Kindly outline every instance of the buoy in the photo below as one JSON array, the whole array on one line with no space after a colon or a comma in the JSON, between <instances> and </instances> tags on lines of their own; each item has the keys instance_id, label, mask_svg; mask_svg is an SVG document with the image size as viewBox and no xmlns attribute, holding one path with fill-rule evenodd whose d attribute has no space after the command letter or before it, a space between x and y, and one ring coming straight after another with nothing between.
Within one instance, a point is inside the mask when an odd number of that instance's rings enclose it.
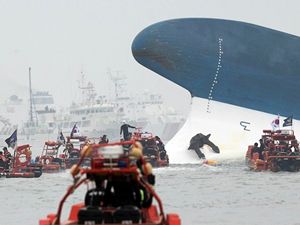
<instances>
[{"instance_id":1,"label":"buoy","mask_svg":"<svg viewBox=\"0 0 300 225\"><path fill-rule=\"evenodd\" d=\"M205 160L204 159L203 164L212 165L216 165L219 163L215 160Z\"/></svg>"}]
</instances>

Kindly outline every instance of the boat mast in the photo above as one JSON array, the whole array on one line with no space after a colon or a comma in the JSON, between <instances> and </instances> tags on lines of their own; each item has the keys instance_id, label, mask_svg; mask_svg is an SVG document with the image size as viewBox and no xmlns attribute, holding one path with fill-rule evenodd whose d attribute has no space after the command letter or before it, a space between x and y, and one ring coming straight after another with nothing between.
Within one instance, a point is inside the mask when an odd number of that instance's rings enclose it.
<instances>
[{"instance_id":1,"label":"boat mast","mask_svg":"<svg viewBox=\"0 0 300 225\"><path fill-rule=\"evenodd\" d=\"M29 110L30 118L30 124L33 125L33 108L32 95L31 80L31 67L29 67L29 89L30 105L30 112Z\"/></svg>"},{"instance_id":2,"label":"boat mast","mask_svg":"<svg viewBox=\"0 0 300 225\"><path fill-rule=\"evenodd\" d=\"M115 100L118 101L120 97L125 97L124 94L125 90L124 89L125 84L124 82L126 78L125 75L121 74L121 71L114 71L114 73L110 70L108 70L107 73L110 77L114 84L115 92Z\"/></svg>"},{"instance_id":3,"label":"boat mast","mask_svg":"<svg viewBox=\"0 0 300 225\"><path fill-rule=\"evenodd\" d=\"M97 94L95 90L94 86L91 82L87 82L87 85L85 79L85 75L82 71L81 73L81 81L80 79L78 88L82 90L82 105L93 105L95 101Z\"/></svg>"}]
</instances>

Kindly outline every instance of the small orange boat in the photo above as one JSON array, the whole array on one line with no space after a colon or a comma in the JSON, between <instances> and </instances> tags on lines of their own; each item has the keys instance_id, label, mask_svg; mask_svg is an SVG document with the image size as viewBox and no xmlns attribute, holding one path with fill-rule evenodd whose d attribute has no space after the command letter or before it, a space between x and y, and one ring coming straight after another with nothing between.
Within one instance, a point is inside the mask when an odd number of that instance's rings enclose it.
<instances>
[{"instance_id":1,"label":"small orange boat","mask_svg":"<svg viewBox=\"0 0 300 225\"><path fill-rule=\"evenodd\" d=\"M66 155L66 166L68 169L72 167L73 165L78 163L80 159L80 153L82 149L88 141L88 140L87 136L78 136L72 137L68 136L67 139L66 147L64 151ZM90 164L90 160L89 158L85 158L83 163L81 163L85 166L89 166Z\"/></svg>"},{"instance_id":2,"label":"small orange boat","mask_svg":"<svg viewBox=\"0 0 300 225\"><path fill-rule=\"evenodd\" d=\"M134 132L131 139L135 141L137 141L141 143L143 147L143 152L145 160L150 163L154 167L164 167L169 166L169 158L167 153L162 142L159 137L153 135L152 133L148 132L143 132L138 128L136 132Z\"/></svg>"},{"instance_id":3,"label":"small orange boat","mask_svg":"<svg viewBox=\"0 0 300 225\"><path fill-rule=\"evenodd\" d=\"M4 176L7 178L36 178L41 176L42 174L42 165L40 164L31 163L31 156L32 154L30 149L31 145L25 144L27 145L23 145L17 146L17 147L14 154L14 159L13 157L11 165L8 169L0 168L0 176Z\"/></svg>"},{"instance_id":4,"label":"small orange boat","mask_svg":"<svg viewBox=\"0 0 300 225\"><path fill-rule=\"evenodd\" d=\"M65 160L65 155L63 154L59 154L59 149L60 145L58 142L52 141L46 141L43 148L41 155L41 156L38 157L38 162L43 165L43 172L48 173L52 173L59 172L66 169Z\"/></svg>"},{"instance_id":5,"label":"small orange boat","mask_svg":"<svg viewBox=\"0 0 300 225\"><path fill-rule=\"evenodd\" d=\"M79 163L71 168L71 174L73 175L74 181L61 200L56 214L49 214L46 218L39 220L39 225L67 225L90 224L98 225L103 224L108 224L119 225L123 224L156 225L181 225L181 220L177 214L164 214L163 206L161 200L152 187L154 181L152 171L150 164L145 162L138 144L132 141L103 144L95 144L84 147ZM85 193L84 201L72 206L68 218L65 222L61 222L61 217L63 206L69 196L82 184L86 184L90 189ZM91 156L91 168L81 168L80 166L86 156ZM152 202L153 198L157 201L158 206Z\"/></svg>"},{"instance_id":6,"label":"small orange boat","mask_svg":"<svg viewBox=\"0 0 300 225\"><path fill-rule=\"evenodd\" d=\"M263 130L263 134L261 140L264 146L260 153L256 151L254 145L249 145L246 154L246 163L250 169L257 171L266 170L270 170L274 172L281 171L287 171L294 172L300 170L300 159L299 146L293 130L279 130L275 131L267 130Z\"/></svg>"}]
</instances>

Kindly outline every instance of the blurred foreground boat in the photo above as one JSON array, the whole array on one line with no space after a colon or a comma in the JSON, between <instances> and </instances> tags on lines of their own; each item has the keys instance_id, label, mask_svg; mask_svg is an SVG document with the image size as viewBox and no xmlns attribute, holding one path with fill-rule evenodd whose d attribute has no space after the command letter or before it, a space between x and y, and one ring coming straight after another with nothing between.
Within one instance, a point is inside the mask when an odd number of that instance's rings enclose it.
<instances>
[{"instance_id":1,"label":"blurred foreground boat","mask_svg":"<svg viewBox=\"0 0 300 225\"><path fill-rule=\"evenodd\" d=\"M73 166L71 170L74 179L74 183L70 186L60 203L56 214L49 214L46 218L39 220L39 225L48 225L52 224L63 225L92 224L132 224L155 225L180 225L181 221L177 214L164 214L162 202L152 187L155 181L150 164L145 162L139 145L131 141L117 143L99 144L85 146L78 164ZM62 208L68 197L83 183L87 184L91 188L87 191L83 202L73 205L68 218L66 222L61 222ZM90 155L92 156L91 163L91 168L85 169L81 168L80 166L85 157ZM153 198L157 201L158 207L151 202Z\"/></svg>"}]
</instances>

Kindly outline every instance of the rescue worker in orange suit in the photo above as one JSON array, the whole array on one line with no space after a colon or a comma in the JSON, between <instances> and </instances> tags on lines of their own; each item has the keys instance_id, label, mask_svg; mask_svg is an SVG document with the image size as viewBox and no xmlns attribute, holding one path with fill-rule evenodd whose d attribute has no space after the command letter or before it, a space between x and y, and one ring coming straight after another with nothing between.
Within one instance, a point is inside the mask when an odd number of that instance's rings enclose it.
<instances>
[{"instance_id":1,"label":"rescue worker in orange suit","mask_svg":"<svg viewBox=\"0 0 300 225\"><path fill-rule=\"evenodd\" d=\"M156 185L155 184L155 176L153 173L152 166L149 162L145 162L143 159L143 147L141 143L140 142L136 142L132 147L129 154L132 157L136 158L136 164L140 171L144 179L152 186ZM150 206L151 205L153 196L143 187L139 187L141 193L143 193L142 196L143 196L142 199L141 206L146 208Z\"/></svg>"},{"instance_id":2,"label":"rescue worker in orange suit","mask_svg":"<svg viewBox=\"0 0 300 225\"><path fill-rule=\"evenodd\" d=\"M120 178L116 179L112 179L107 182L105 193L105 200L108 204L106 205L120 206L133 205L139 208L146 208L151 206L152 200L152 196L143 186L136 182L137 181L128 177L124 177L125 179ZM155 185L155 177L152 172L152 168L151 164L143 160L142 145L140 144L134 144L130 150L129 156L132 161L132 165L136 165L139 171L140 176L147 182L151 185Z\"/></svg>"}]
</instances>

